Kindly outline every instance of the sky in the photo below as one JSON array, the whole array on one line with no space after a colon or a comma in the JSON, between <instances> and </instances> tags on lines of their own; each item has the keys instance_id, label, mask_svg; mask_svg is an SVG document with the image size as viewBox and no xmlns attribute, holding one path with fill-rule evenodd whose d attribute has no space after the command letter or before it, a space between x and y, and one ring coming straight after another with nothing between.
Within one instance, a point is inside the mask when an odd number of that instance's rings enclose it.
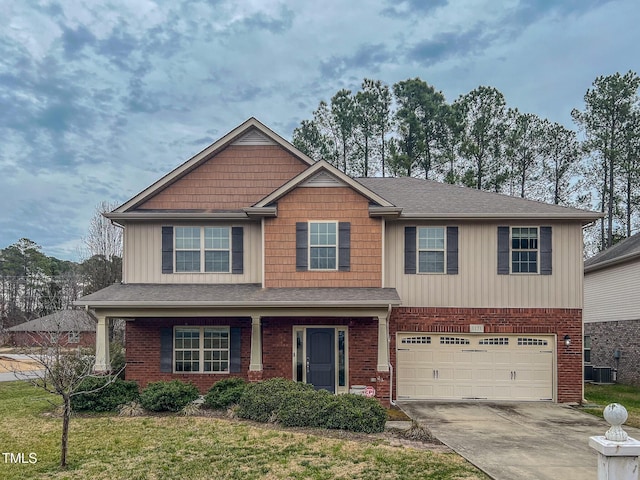
<instances>
[{"instance_id":1,"label":"sky","mask_svg":"<svg viewBox=\"0 0 640 480\"><path fill-rule=\"evenodd\" d=\"M357 91L365 77L391 85L416 76L443 92L449 102L481 85L493 86L505 95L508 106L575 128L570 115L572 108L584 109L583 96L597 76L640 70L639 2L635 0L326 0L319 2L284 0L90 0L0 0L0 249L26 237L38 243L46 255L77 261L86 257L82 244L98 203L105 201L121 204L253 115L288 141L295 127L341 88Z\"/></svg>"}]
</instances>

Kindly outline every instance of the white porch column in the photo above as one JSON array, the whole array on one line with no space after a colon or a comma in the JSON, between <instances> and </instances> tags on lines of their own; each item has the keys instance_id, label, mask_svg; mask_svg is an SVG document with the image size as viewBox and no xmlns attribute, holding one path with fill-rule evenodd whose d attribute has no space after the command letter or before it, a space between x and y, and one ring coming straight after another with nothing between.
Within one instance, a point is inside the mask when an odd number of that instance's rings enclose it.
<instances>
[{"instance_id":1,"label":"white porch column","mask_svg":"<svg viewBox=\"0 0 640 480\"><path fill-rule=\"evenodd\" d=\"M261 320L261 316L257 315L252 317L251 345L250 364L249 371L263 371L262 354Z\"/></svg>"},{"instance_id":2,"label":"white porch column","mask_svg":"<svg viewBox=\"0 0 640 480\"><path fill-rule=\"evenodd\" d=\"M96 328L96 355L94 368L94 372L99 373L107 373L111 371L109 348L109 319L102 315L97 315L98 320Z\"/></svg>"},{"instance_id":3,"label":"white porch column","mask_svg":"<svg viewBox=\"0 0 640 480\"><path fill-rule=\"evenodd\" d=\"M384 316L378 316L378 349L377 372L389 372L389 362L388 339L387 319L386 315Z\"/></svg>"}]
</instances>

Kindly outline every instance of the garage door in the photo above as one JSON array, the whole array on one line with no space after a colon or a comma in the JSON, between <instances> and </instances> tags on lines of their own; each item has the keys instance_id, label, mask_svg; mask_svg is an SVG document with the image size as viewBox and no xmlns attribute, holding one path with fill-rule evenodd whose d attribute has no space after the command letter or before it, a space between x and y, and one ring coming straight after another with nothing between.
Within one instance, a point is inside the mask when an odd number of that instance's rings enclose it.
<instances>
[{"instance_id":1,"label":"garage door","mask_svg":"<svg viewBox=\"0 0 640 480\"><path fill-rule=\"evenodd\" d=\"M503 335L467 335L420 333L398 333L397 338L397 399L476 399L499 400L553 400L553 382L554 336Z\"/></svg>"}]
</instances>

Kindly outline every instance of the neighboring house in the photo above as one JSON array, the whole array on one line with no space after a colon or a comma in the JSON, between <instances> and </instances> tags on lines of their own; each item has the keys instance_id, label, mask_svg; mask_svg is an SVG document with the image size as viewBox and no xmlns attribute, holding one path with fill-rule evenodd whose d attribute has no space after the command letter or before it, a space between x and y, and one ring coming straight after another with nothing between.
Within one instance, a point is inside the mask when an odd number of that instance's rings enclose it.
<instances>
[{"instance_id":1,"label":"neighboring house","mask_svg":"<svg viewBox=\"0 0 640 480\"><path fill-rule=\"evenodd\" d=\"M589 367L610 367L617 371L617 382L640 386L640 234L636 234L585 261L584 325L585 343L585 363L589 372ZM595 377L592 380L609 380Z\"/></svg>"},{"instance_id":2,"label":"neighboring house","mask_svg":"<svg viewBox=\"0 0 640 480\"><path fill-rule=\"evenodd\" d=\"M598 218L600 214L412 178L351 178L324 161L315 162L253 117L106 216L124 228L123 282L79 299L77 304L92 309L97 317L97 370L109 370L107 336L109 318L126 318L127 377L144 385L151 381L177 379L194 382L203 393L215 382L232 374L252 381L284 376L341 394L361 385L373 386L382 404L394 399L466 399L582 401L582 226Z\"/></svg>"},{"instance_id":3,"label":"neighboring house","mask_svg":"<svg viewBox=\"0 0 640 480\"><path fill-rule=\"evenodd\" d=\"M94 348L96 343L96 320L86 310L63 310L29 321L28 321L8 329L9 335L9 343L14 346L31 347L46 347L56 343L65 346L75 347L79 346Z\"/></svg>"}]
</instances>

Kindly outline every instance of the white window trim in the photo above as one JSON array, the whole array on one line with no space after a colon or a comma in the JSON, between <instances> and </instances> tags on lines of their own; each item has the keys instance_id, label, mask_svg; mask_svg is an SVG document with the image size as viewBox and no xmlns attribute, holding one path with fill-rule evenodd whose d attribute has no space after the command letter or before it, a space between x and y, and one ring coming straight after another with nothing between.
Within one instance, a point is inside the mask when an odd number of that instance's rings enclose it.
<instances>
[{"instance_id":1,"label":"white window trim","mask_svg":"<svg viewBox=\"0 0 640 480\"><path fill-rule=\"evenodd\" d=\"M438 225L423 225L416 227L416 273L424 275L445 275L447 272L447 227ZM426 228L441 228L443 231L444 244L442 249L420 249L420 229L424 229ZM420 270L420 252L436 252L443 251L443 272L429 272Z\"/></svg>"},{"instance_id":2,"label":"white window trim","mask_svg":"<svg viewBox=\"0 0 640 480\"><path fill-rule=\"evenodd\" d=\"M306 330L310 328L330 328L334 329L335 377L335 382L336 394L348 393L350 385L349 374L349 331L348 326L324 325L295 325L292 330L292 346L293 350L292 361L292 380L297 381L296 373L297 361L297 333L302 332L303 339L302 378L303 383L307 383L306 372L306 358L307 354L306 349ZM338 332L344 332L345 344L344 352L345 358L345 386L339 386L339 341Z\"/></svg>"},{"instance_id":3,"label":"white window trim","mask_svg":"<svg viewBox=\"0 0 640 480\"><path fill-rule=\"evenodd\" d=\"M509 235L509 264L510 274L517 275L539 275L541 259L540 248L540 226L534 225L516 225L514 226L510 226ZM514 272L513 269L513 228L529 228L527 229L535 228L537 231L537 249L517 249L514 251L523 252L530 252L534 251L537 252L536 268L536 272Z\"/></svg>"},{"instance_id":4,"label":"white window trim","mask_svg":"<svg viewBox=\"0 0 640 480\"><path fill-rule=\"evenodd\" d=\"M189 325L181 325L173 327L172 347L173 369L173 374L182 374L227 375L230 373L231 356L231 338L230 327L226 326L215 326L207 325L203 326ZM181 329L188 330L199 330L199 361L199 371L180 371L176 369L176 346L175 348L176 331ZM228 337L228 345L227 350L228 354L227 361L227 371L204 371L204 352L213 349L204 349L204 330L214 330L226 332ZM191 350L189 349L180 349L179 351Z\"/></svg>"},{"instance_id":5,"label":"white window trim","mask_svg":"<svg viewBox=\"0 0 640 480\"><path fill-rule=\"evenodd\" d=\"M315 220L311 221L308 221L307 234L307 247L308 269L310 271L337 271L339 266L339 222L336 220ZM311 263L311 250L312 246L311 241L311 224L324 224L335 224L336 228L336 241L335 246L331 245L313 245L313 247L334 247L336 254L336 264L335 268L312 268Z\"/></svg>"},{"instance_id":6,"label":"white window trim","mask_svg":"<svg viewBox=\"0 0 640 480\"><path fill-rule=\"evenodd\" d=\"M174 227L173 243L174 251L173 257L174 269L174 273L183 274L196 274L200 273L213 274L230 274L232 267L232 226L226 225L209 225L205 226L201 225L179 225ZM189 249L177 248L177 228L198 228L200 232L200 246L199 250L200 254L199 271L181 271L177 270L177 253L181 251L195 251L195 249ZM229 249L210 249L206 248L205 239L205 228L228 228ZM229 251L229 263L227 271L205 271L206 260L205 262L206 252L211 252L214 251Z\"/></svg>"}]
</instances>

